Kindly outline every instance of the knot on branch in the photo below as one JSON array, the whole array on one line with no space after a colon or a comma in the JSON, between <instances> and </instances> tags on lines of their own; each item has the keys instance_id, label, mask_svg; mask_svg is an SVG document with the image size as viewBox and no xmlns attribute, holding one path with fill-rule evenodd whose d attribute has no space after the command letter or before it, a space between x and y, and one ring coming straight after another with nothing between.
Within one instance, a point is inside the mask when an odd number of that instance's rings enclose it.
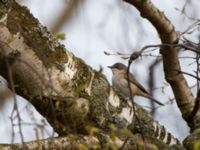
<instances>
[{"instance_id":1,"label":"knot on branch","mask_svg":"<svg viewBox=\"0 0 200 150\"><path fill-rule=\"evenodd\" d=\"M131 62L137 59L141 54L140 52L135 52L131 55L130 60Z\"/></svg>"}]
</instances>

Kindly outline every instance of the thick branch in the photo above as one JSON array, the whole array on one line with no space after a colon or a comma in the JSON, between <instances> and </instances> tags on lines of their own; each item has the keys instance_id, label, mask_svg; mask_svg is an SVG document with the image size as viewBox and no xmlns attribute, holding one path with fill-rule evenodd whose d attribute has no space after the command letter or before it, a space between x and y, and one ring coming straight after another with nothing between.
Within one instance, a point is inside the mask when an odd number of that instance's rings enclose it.
<instances>
[{"instance_id":1,"label":"thick branch","mask_svg":"<svg viewBox=\"0 0 200 150\"><path fill-rule=\"evenodd\" d=\"M175 47L170 47L166 46L161 48L160 51L163 57L163 62L165 77L171 86L172 89L176 99L178 106L182 113L183 118L187 121L195 105L195 103L194 105L195 100L187 83L183 75L184 74L179 73L180 69L180 64L178 59L177 48ZM179 39L177 38L179 38L175 30L173 25L171 23L166 17L163 12L159 11L151 2L150 0L123 0L131 4L137 8L140 12L142 17L143 17L149 20L156 29L160 37L162 44L177 44ZM200 126L200 109L196 114L193 118L193 123L187 122L190 126L192 130L192 131L196 131L198 132L193 132L193 135L192 135L184 142L186 147L189 149L193 149L196 141L194 143L194 141L192 137L196 137L197 139L196 140L200 137L195 135L199 135L199 131L198 129Z\"/></svg>"},{"instance_id":2,"label":"thick branch","mask_svg":"<svg viewBox=\"0 0 200 150\"><path fill-rule=\"evenodd\" d=\"M178 58L177 49L178 48L174 47L163 46L160 51L163 57L163 63L165 75L166 80L169 82L173 91L178 105L182 113L183 117L186 121L189 114L190 114L193 109L194 105L194 98L192 95L190 88L189 88L185 79L182 74L178 72L180 69L180 64ZM142 17L143 17L149 20L159 33L162 44L177 44L178 42L178 36L173 26L169 20L166 17L163 12L159 11L149 0L141 1L143 0L124 0L127 2L135 6L140 12ZM195 118L195 122L200 122L200 113L199 111ZM199 123L198 123L192 128L196 128L199 127Z\"/></svg>"}]
</instances>

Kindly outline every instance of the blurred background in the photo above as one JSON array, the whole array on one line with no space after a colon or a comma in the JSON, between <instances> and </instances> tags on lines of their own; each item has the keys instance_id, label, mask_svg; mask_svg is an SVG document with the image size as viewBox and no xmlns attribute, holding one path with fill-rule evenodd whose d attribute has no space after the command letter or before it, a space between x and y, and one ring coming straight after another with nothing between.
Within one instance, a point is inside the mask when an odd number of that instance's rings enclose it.
<instances>
[{"instance_id":1,"label":"blurred background","mask_svg":"<svg viewBox=\"0 0 200 150\"><path fill-rule=\"evenodd\" d=\"M64 44L67 50L73 52L75 56L82 58L87 64L97 70L103 67L103 72L111 83L111 72L106 66L111 65L116 62L121 62L127 65L127 57L133 52L138 50L147 45L154 44L160 44L160 41L157 32L149 22L141 17L138 11L130 5L120 0L41 0L18 0L19 3L28 7L33 15L57 37L61 37L60 42ZM154 118L176 137L182 140L187 136L189 131L187 125L183 120L175 102L173 94L170 87L166 82L163 72L162 59L159 53L159 49L150 49L144 53L142 57L132 64L131 71L136 77L153 96L165 104L165 106L159 108L145 99L140 97L135 97L135 101L153 114ZM199 8L200 2L197 0L169 0L165 1L157 0L151 0L169 19L175 27L175 30L180 33L184 32L192 24L199 19ZM189 73L194 73L196 66L193 58L196 54L186 51L180 51L179 53L182 70ZM199 42L199 27L198 26L191 31L193 32L183 35L192 41ZM185 76L189 85L192 89L194 95L196 95L196 79L189 76ZM150 75L153 71L153 75L150 79Z\"/></svg>"}]
</instances>

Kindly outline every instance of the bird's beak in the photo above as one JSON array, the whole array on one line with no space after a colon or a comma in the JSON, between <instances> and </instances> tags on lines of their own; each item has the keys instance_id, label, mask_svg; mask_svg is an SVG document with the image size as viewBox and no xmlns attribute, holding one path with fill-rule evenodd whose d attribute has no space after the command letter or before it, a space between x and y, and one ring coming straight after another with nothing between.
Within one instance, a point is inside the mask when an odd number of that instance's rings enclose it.
<instances>
[{"instance_id":1,"label":"bird's beak","mask_svg":"<svg viewBox=\"0 0 200 150\"><path fill-rule=\"evenodd\" d=\"M112 66L106 66L111 69L112 69Z\"/></svg>"}]
</instances>

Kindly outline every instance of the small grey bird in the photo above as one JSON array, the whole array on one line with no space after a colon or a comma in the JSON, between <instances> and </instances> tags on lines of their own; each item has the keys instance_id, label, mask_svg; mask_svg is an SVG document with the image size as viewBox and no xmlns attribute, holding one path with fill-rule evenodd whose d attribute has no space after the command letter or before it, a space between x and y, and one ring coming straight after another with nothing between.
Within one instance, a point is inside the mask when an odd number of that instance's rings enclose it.
<instances>
[{"instance_id":1,"label":"small grey bird","mask_svg":"<svg viewBox=\"0 0 200 150\"><path fill-rule=\"evenodd\" d=\"M127 69L128 69L124 64L120 63L115 63L115 64L111 66L107 66L112 70L113 75L112 80L112 84L114 88L126 97L130 97L130 94L128 86L128 82ZM129 73L129 79L132 92L132 95L135 96L140 96L145 97L160 105L165 105L160 102L152 97L145 89L135 78L133 75L134 74Z\"/></svg>"}]
</instances>

